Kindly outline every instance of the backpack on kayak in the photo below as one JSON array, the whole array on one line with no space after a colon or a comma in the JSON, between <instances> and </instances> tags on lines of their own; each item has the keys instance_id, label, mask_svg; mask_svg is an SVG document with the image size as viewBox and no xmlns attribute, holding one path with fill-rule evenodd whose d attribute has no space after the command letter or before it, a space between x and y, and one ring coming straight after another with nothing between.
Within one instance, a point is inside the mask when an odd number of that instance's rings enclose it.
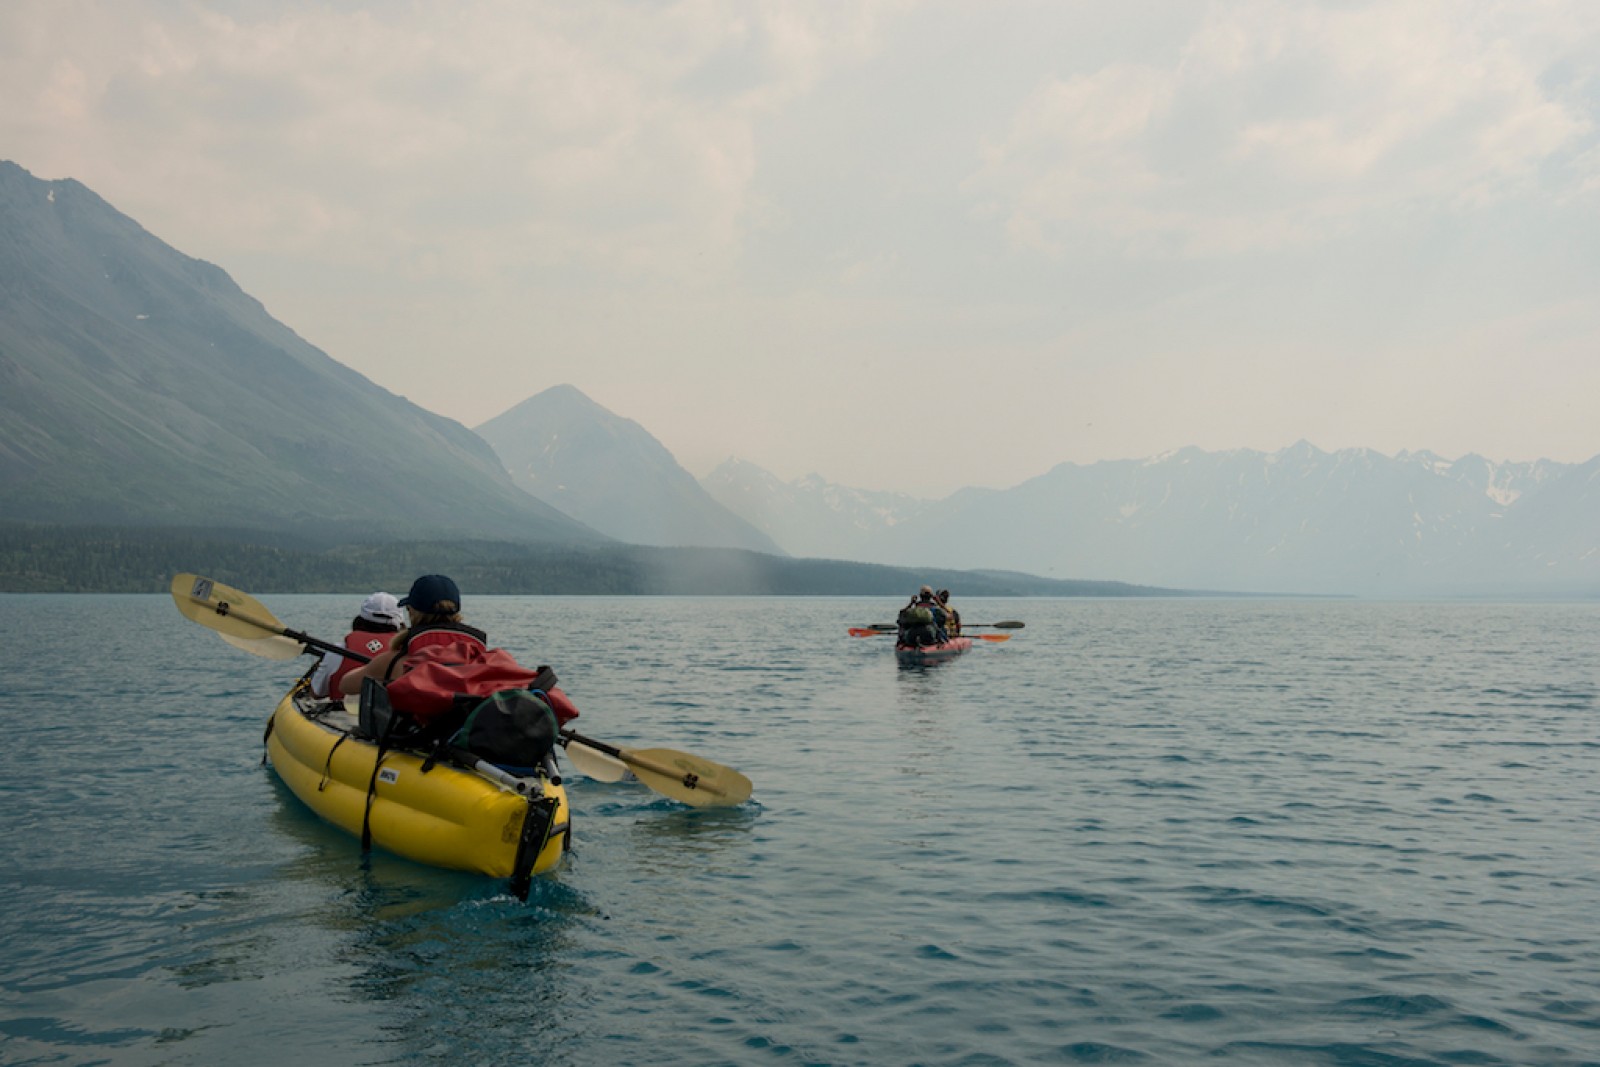
<instances>
[{"instance_id":1,"label":"backpack on kayak","mask_svg":"<svg viewBox=\"0 0 1600 1067\"><path fill-rule=\"evenodd\" d=\"M423 771L429 770L437 759L445 756L469 766L478 758L515 774L535 774L553 750L559 733L559 718L547 688L523 688L500 690L483 697L459 694L450 701L449 710L421 719L391 705L387 688L370 678L363 681L356 735L379 743L380 752L397 748L428 755ZM554 690L556 678L552 669L543 666L533 681Z\"/></svg>"},{"instance_id":2,"label":"backpack on kayak","mask_svg":"<svg viewBox=\"0 0 1600 1067\"><path fill-rule=\"evenodd\" d=\"M939 640L937 622L933 609L927 603L912 603L901 610L897 619L898 627L897 643L904 646L919 647L936 644Z\"/></svg>"},{"instance_id":3,"label":"backpack on kayak","mask_svg":"<svg viewBox=\"0 0 1600 1067\"><path fill-rule=\"evenodd\" d=\"M556 716L542 691L516 689L496 692L471 706L458 728L445 744L451 749L464 751L514 774L530 775L543 765L546 757L554 750L559 730Z\"/></svg>"}]
</instances>

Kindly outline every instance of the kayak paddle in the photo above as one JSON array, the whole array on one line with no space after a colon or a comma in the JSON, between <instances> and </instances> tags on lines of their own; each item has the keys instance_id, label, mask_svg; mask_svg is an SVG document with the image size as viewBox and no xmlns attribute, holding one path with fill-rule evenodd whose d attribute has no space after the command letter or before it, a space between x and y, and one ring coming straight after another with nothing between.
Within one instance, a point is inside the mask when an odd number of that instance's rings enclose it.
<instances>
[{"instance_id":1,"label":"kayak paddle","mask_svg":"<svg viewBox=\"0 0 1600 1067\"><path fill-rule=\"evenodd\" d=\"M897 627L879 628L884 624L875 624L874 628L850 628L848 632L851 636L858 637L889 636L894 635L897 631ZM993 642L1001 642L1009 640L1012 635L1006 634L968 634L963 631L958 636L967 637L974 640L981 640Z\"/></svg>"},{"instance_id":2,"label":"kayak paddle","mask_svg":"<svg viewBox=\"0 0 1600 1067\"><path fill-rule=\"evenodd\" d=\"M1004 620L990 624L981 624L962 621L961 626L964 636L971 636L965 634L965 630L973 628L1016 629L1024 628L1026 623L1016 620ZM881 632L895 632L898 628L897 624L872 624L865 629ZM851 633L860 636L865 634L855 634L855 629L852 629Z\"/></svg>"},{"instance_id":3,"label":"kayak paddle","mask_svg":"<svg viewBox=\"0 0 1600 1067\"><path fill-rule=\"evenodd\" d=\"M285 646L281 643L263 644L277 637L286 638L294 644L348 656L348 650L286 628L258 601L247 594L211 579L185 573L175 576L170 587L171 594L180 612L193 621L216 631L237 647L270 659L291 658L281 654Z\"/></svg>"}]
</instances>

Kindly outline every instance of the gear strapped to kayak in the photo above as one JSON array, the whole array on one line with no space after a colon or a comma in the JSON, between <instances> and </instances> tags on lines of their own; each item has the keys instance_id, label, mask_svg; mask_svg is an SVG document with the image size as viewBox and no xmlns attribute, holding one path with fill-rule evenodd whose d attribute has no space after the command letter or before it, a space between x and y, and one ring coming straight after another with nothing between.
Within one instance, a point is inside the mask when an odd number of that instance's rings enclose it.
<instances>
[{"instance_id":1,"label":"gear strapped to kayak","mask_svg":"<svg viewBox=\"0 0 1600 1067\"><path fill-rule=\"evenodd\" d=\"M554 682L539 683L540 674L549 671L548 667L530 669L521 665L505 649L487 648L476 642L461 641L412 649L404 657L405 672L387 683L388 698L392 707L405 712L422 724L455 708L457 699L463 696L487 697L496 692L515 689L540 689L550 694L550 705L561 724L578 717L578 711L564 695L554 688Z\"/></svg>"}]
</instances>

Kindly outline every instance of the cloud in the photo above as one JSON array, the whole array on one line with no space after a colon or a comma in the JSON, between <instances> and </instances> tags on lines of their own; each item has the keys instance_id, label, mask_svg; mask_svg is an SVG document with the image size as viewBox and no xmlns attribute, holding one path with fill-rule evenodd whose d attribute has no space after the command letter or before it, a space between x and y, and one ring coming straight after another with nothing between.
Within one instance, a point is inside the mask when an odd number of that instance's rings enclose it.
<instances>
[{"instance_id":1,"label":"cloud","mask_svg":"<svg viewBox=\"0 0 1600 1067\"><path fill-rule=\"evenodd\" d=\"M752 126L838 63L871 47L878 26L899 2L843 5L695 3L426 2L402 6L256 5L247 14L153 1L110 5L21 0L0 11L0 86L7 101L0 129L26 166L121 190L128 206L159 200L175 165L203 167L201 180L187 182L184 217L234 247L281 254L337 245L347 262L421 261L483 281L500 271L562 269L616 276L679 277L688 261L716 267L737 253L755 161ZM264 185L272 195L252 201L245 194Z\"/></svg>"},{"instance_id":2,"label":"cloud","mask_svg":"<svg viewBox=\"0 0 1600 1067\"><path fill-rule=\"evenodd\" d=\"M1046 77L1021 104L1004 130L986 142L983 165L967 184L1018 244L1058 254L1078 242L1108 242L1121 253L1202 257L1245 254L1316 241L1399 210L1469 211L1509 199L1583 195L1593 188L1597 59L1600 55L1600 18L1595 9L1549 3L1314 3L1255 0L1211 7L1170 62L1125 63Z\"/></svg>"}]
</instances>

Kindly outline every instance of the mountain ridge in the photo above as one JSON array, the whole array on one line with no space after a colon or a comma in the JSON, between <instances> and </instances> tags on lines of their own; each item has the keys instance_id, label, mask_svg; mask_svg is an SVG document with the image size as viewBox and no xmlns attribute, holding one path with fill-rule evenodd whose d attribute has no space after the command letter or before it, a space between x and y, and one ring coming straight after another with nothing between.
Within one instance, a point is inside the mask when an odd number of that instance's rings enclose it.
<instances>
[{"instance_id":1,"label":"mountain ridge","mask_svg":"<svg viewBox=\"0 0 1600 1067\"><path fill-rule=\"evenodd\" d=\"M906 522L862 530L857 512L847 524L813 503L805 519L814 548L855 558L983 569L999 567L1043 575L1069 573L1084 579L1116 579L1166 587L1372 595L1600 591L1600 456L1579 465L1537 461L1496 463L1471 453L1452 461L1422 450L1390 457L1363 447L1327 453L1303 439L1272 454L1244 448L1211 453L1191 446L1144 458L1060 464L1009 489L963 489L935 501L923 501ZM759 493L770 490L792 504L798 483L782 483L754 466L724 467L707 478L708 490L753 521L764 518Z\"/></svg>"},{"instance_id":2,"label":"mountain ridge","mask_svg":"<svg viewBox=\"0 0 1600 1067\"><path fill-rule=\"evenodd\" d=\"M654 436L637 422L612 413L568 383L547 388L475 428L477 434L491 446L516 486L608 536L630 543L666 547L700 546L748 549L778 555L786 554L771 538L715 500Z\"/></svg>"}]
</instances>

